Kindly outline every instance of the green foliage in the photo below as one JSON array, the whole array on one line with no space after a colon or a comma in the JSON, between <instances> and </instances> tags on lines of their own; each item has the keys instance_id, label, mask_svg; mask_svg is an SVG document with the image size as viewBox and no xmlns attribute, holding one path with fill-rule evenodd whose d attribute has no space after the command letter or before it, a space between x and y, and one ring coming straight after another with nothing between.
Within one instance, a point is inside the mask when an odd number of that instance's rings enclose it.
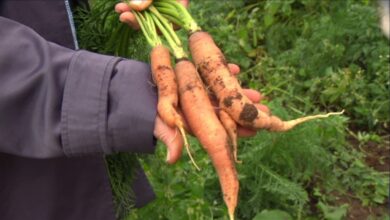
<instances>
[{"instance_id":1,"label":"green foliage","mask_svg":"<svg viewBox=\"0 0 390 220\"><path fill-rule=\"evenodd\" d=\"M345 140L346 133L344 129L346 119L342 117L334 117L327 120L312 122L303 125L287 133L275 133L261 132L256 137L239 141L239 158L244 164L237 165L240 179L240 195L237 213L238 219L252 219L265 209L280 209L297 219L311 215L308 211L308 187L313 181L316 188L325 188L328 192L318 192L316 196L322 205L319 209L320 214L316 213L314 217L338 216L344 213L345 206L339 209L333 208L327 204L332 202L332 197L328 196L331 191L338 191L343 192L352 191L357 192L358 197L371 203L385 203L388 183L386 175L375 171L361 163L363 155L349 147ZM208 157L195 140L191 140L195 158L202 169L201 173L197 172L191 164L188 157L184 156L179 163L172 166L167 166L161 158L165 158L165 147L159 146L156 156L144 158L143 164L157 194L157 200L145 207L132 213L128 219L156 218L161 219L227 219L224 205L217 178ZM287 119L297 117L297 115L291 116L277 102L273 102L269 105L280 115Z\"/></svg>"},{"instance_id":2,"label":"green foliage","mask_svg":"<svg viewBox=\"0 0 390 220\"><path fill-rule=\"evenodd\" d=\"M139 167L139 164L135 155L131 154L121 153L117 153L112 155L106 156L106 165L110 179L112 191L114 196L114 202L116 209L116 218L121 219L128 215L134 207L134 193L129 183L131 183L135 173L135 168Z\"/></svg>"},{"instance_id":3,"label":"green foliage","mask_svg":"<svg viewBox=\"0 0 390 220\"><path fill-rule=\"evenodd\" d=\"M366 165L364 153L351 146L346 139L352 133L363 145L368 142L381 143L388 128L390 106L389 83L389 50L388 41L379 30L375 1L363 0L334 1L330 0L287 0L283 1L267 0L226 1L222 4L217 4L213 1L195 1L191 2L191 12L202 28L211 33L216 41L223 49L229 61L239 64L242 68L241 81L244 86L259 90L269 98L265 103L271 107L273 113L284 119L290 119L315 113L345 109L347 115L306 123L289 132L283 133L259 132L256 137L239 140L239 158L243 163L237 165L240 182L240 193L237 219L247 220L276 219L344 219L348 206L335 204L334 193L342 195L351 193L365 205L374 206L384 204L388 198L389 190L388 173L379 172ZM192 139L191 146L197 162L203 170L197 173L186 154L177 164L170 166L165 164L165 147L159 144L155 155L142 158L141 164L145 169L158 198L142 209L132 211L127 219L158 219L183 220L213 219L228 220L216 174L208 157L196 140ZM114 1L95 0L92 10L79 26L80 46L97 52L118 55L148 61L148 49L140 33L131 30L118 22L118 16L112 12ZM181 33L182 40L186 40L186 35ZM103 2L107 3L101 8L97 7Z\"/></svg>"},{"instance_id":4,"label":"green foliage","mask_svg":"<svg viewBox=\"0 0 390 220\"><path fill-rule=\"evenodd\" d=\"M325 204L319 201L318 206L324 214L324 219L329 220L343 220L347 213L348 204L344 204L338 207L333 207Z\"/></svg>"},{"instance_id":5,"label":"green foliage","mask_svg":"<svg viewBox=\"0 0 390 220\"><path fill-rule=\"evenodd\" d=\"M229 60L239 64L244 68L245 74L241 79L244 84L261 90L266 94L273 97L282 97L286 94L302 97L300 101L287 96L286 101L290 105L307 111L319 108L327 111L345 109L351 118L352 126L361 126L371 130L381 127L387 128L390 118L389 67L389 50L388 41L379 29L378 20L378 12L374 3L369 1L332 1L292 0L280 1L269 0L265 1L249 1L245 4L240 1L230 1L225 5L216 5L209 1L195 6L193 10L201 25L210 32L223 49ZM208 19L208 14L213 14L213 19Z\"/></svg>"},{"instance_id":6,"label":"green foliage","mask_svg":"<svg viewBox=\"0 0 390 220\"><path fill-rule=\"evenodd\" d=\"M253 220L273 220L277 219L282 220L292 220L291 216L287 213L283 211L279 210L263 210L261 213L257 214Z\"/></svg>"},{"instance_id":7,"label":"green foliage","mask_svg":"<svg viewBox=\"0 0 390 220\"><path fill-rule=\"evenodd\" d=\"M80 48L89 50L95 52L112 55L135 59L142 61L149 61L149 50L144 48L149 48L140 31L136 31L130 28L125 24L119 22L119 15L114 12L115 4L119 2L119 0L94 0L91 7L79 7L76 11L76 16L75 16L77 28L77 32Z\"/></svg>"}]
</instances>

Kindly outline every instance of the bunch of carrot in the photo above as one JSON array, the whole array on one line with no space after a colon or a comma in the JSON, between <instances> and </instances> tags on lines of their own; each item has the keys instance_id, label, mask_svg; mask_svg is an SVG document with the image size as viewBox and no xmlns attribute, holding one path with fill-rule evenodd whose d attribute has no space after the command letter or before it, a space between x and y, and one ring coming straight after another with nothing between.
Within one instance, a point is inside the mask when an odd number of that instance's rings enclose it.
<instances>
[{"instance_id":1,"label":"bunch of carrot","mask_svg":"<svg viewBox=\"0 0 390 220\"><path fill-rule=\"evenodd\" d=\"M164 122L171 127L177 127L186 141L185 129L190 130L198 139L210 157L219 178L224 200L228 209L229 218L233 220L238 198L239 185L235 163L237 159L237 125L253 129L267 129L271 131L286 131L303 122L318 118L324 118L335 114L339 114L343 112L310 116L288 121L283 121L277 117L262 111L248 98L244 94L238 81L229 70L226 60L222 52L216 45L211 36L200 28L185 8L175 0L136 1L132 0L129 5L133 10L141 29L152 48L150 57L151 61L152 73L158 89L159 100L158 105L158 113ZM189 59L173 29L173 24L178 25L190 33L188 41L193 63ZM163 45L156 31L159 30L165 38L175 58L175 67L172 68L169 49ZM216 97L218 103L217 112L211 102L206 87L211 89L212 95ZM138 11L141 3L150 5L146 10ZM187 140L185 144L192 161L196 165L191 156ZM179 111L183 114L183 118Z\"/></svg>"}]
</instances>

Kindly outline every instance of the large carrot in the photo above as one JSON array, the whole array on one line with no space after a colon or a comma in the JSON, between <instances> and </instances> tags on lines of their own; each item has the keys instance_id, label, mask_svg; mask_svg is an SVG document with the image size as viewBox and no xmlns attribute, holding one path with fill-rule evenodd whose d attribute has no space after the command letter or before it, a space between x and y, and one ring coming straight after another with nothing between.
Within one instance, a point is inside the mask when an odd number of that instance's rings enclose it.
<instances>
[{"instance_id":1,"label":"large carrot","mask_svg":"<svg viewBox=\"0 0 390 220\"><path fill-rule=\"evenodd\" d=\"M173 51L173 53L177 61L175 69L179 91L180 106L183 113L190 128L208 154L213 164L219 178L224 200L227 207L230 219L233 220L238 198L239 184L234 162L229 144L228 135L226 131L218 118L209 98L208 94L193 63L188 60L180 45L171 38L175 38L175 34L172 30L172 26L167 25L167 19L166 21L152 5L149 9L153 14L154 21L166 38Z\"/></svg>"},{"instance_id":2,"label":"large carrot","mask_svg":"<svg viewBox=\"0 0 390 220\"><path fill-rule=\"evenodd\" d=\"M175 72L177 76L179 89L180 104L187 121L192 131L208 154L213 164L219 178L224 200L227 206L230 219L234 219L234 214L237 203L239 187L239 184L233 158L232 159L227 133L216 115L215 111L210 101L207 93L199 77L195 67L189 60L180 60L175 67Z\"/></svg>"},{"instance_id":3,"label":"large carrot","mask_svg":"<svg viewBox=\"0 0 390 220\"><path fill-rule=\"evenodd\" d=\"M231 74L224 56L222 52L217 46L210 35L206 32L198 31L191 34L189 38L189 45L194 62L198 68L202 77L207 85L209 86L218 99L219 107L225 111L237 122L241 125L247 127L259 129L267 129L273 131L286 131L294 127L299 124L312 119L328 117L329 115L341 113L331 113L323 115L319 115L304 117L289 121L283 121L277 117L268 115L260 110L243 94L242 89L236 77Z\"/></svg>"}]
</instances>

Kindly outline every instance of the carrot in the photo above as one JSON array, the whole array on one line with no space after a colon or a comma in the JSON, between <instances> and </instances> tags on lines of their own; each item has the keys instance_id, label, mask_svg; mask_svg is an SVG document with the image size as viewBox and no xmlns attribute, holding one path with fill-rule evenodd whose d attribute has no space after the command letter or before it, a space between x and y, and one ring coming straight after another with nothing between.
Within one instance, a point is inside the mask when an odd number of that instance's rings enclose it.
<instances>
[{"instance_id":1,"label":"carrot","mask_svg":"<svg viewBox=\"0 0 390 220\"><path fill-rule=\"evenodd\" d=\"M207 87L211 89L218 101L220 111L219 116L221 121L220 123L211 112L214 112L211 105L206 92L202 90L203 86L194 68L192 63L181 61L176 65L175 70L177 75L181 107L186 117L190 127L205 149L210 157L218 174L226 205L227 205L230 219L234 219L234 213L237 203L238 190L239 186L232 156L227 142L227 136L229 136L232 142L234 151L233 156L237 161L236 129L237 123L245 127L258 129L263 128L274 131L286 131L305 121L341 113L331 113L324 115L318 115L301 118L285 122L278 118L260 110L243 94L243 91L237 79L230 73L224 56L221 51L215 44L210 35L202 31L185 8L173 0L156 0L150 8L150 10L156 10L155 15L160 9L166 18L181 26L189 32L189 45L193 60L203 79ZM208 101L199 101L199 97L203 100ZM224 129L221 130L221 122Z\"/></svg>"},{"instance_id":2,"label":"carrot","mask_svg":"<svg viewBox=\"0 0 390 220\"><path fill-rule=\"evenodd\" d=\"M202 31L185 7L173 0L155 0L154 5L170 20L180 25L189 32L189 46L193 60L201 75L205 83L212 91L217 98L219 103L219 107L229 114L231 118L239 124L245 127L255 129L267 129L271 131L286 131L306 121L318 118L323 118L337 114L342 114L342 112L324 114L304 117L289 121L283 121L277 117L268 114L260 110L243 94L242 89L237 79L229 71L224 55L214 42L211 36L206 32Z\"/></svg>"},{"instance_id":3,"label":"carrot","mask_svg":"<svg viewBox=\"0 0 390 220\"><path fill-rule=\"evenodd\" d=\"M156 83L158 90L158 96L159 96L157 109L159 114L162 119L168 126L173 127L177 126L180 127L184 127L183 122L181 116L177 112L176 108L178 107L178 96L175 73L172 68L171 63L169 49L162 45L158 45L152 49L150 56L151 60L151 66L153 78Z\"/></svg>"},{"instance_id":4,"label":"carrot","mask_svg":"<svg viewBox=\"0 0 390 220\"><path fill-rule=\"evenodd\" d=\"M260 110L244 95L241 87L236 77L231 74L228 68L224 55L207 32L198 31L192 33L189 38L189 46L194 62L207 86L210 87L217 98L219 103L219 107L225 111L239 124L245 127L257 129L267 129L271 131L286 131L306 121L319 118L324 118L336 114L340 114L343 112L337 113L330 113L323 115L317 115L304 117L289 121L283 121L277 117L268 114Z\"/></svg>"},{"instance_id":5,"label":"carrot","mask_svg":"<svg viewBox=\"0 0 390 220\"><path fill-rule=\"evenodd\" d=\"M207 93L201 81L194 65L189 61L185 59L181 59L175 66L175 71L177 78L179 90L180 102L181 107L189 125L194 134L198 139L210 157L219 178L224 200L227 206L230 219L234 219L234 214L237 204L239 185L235 165L231 156L231 153L228 141L228 136L224 128L218 118L210 101Z\"/></svg>"},{"instance_id":6,"label":"carrot","mask_svg":"<svg viewBox=\"0 0 390 220\"><path fill-rule=\"evenodd\" d=\"M230 149L228 134L219 120L209 98L208 94L193 63L189 61L186 54L183 50L180 41L166 19L165 20L152 5L149 9L152 13L152 18L165 37L172 50L177 62L175 66L175 71L179 92L180 106L183 113L190 128L208 154L218 175L223 194L224 200L227 206L230 219L234 220L234 212L237 205L239 185L237 173Z\"/></svg>"},{"instance_id":7,"label":"carrot","mask_svg":"<svg viewBox=\"0 0 390 220\"><path fill-rule=\"evenodd\" d=\"M157 34L155 26L153 22L153 18L146 11L143 16L140 12L134 11L135 16L148 43L153 48L150 55L151 61L152 74L157 86L159 99L158 100L157 111L162 121L171 127L177 127L183 139L185 147L194 166L199 170L200 170L193 158L189 150L189 145L186 136L184 119L182 118L177 109L178 105L178 92L175 74L172 68L169 49L163 46L161 41Z\"/></svg>"},{"instance_id":8,"label":"carrot","mask_svg":"<svg viewBox=\"0 0 390 220\"><path fill-rule=\"evenodd\" d=\"M237 125L235 121L230 117L230 115L223 110L219 110L218 112L219 118L227 133L229 137L233 150L233 157L236 163L240 163L242 162L238 160L237 155Z\"/></svg>"}]
</instances>

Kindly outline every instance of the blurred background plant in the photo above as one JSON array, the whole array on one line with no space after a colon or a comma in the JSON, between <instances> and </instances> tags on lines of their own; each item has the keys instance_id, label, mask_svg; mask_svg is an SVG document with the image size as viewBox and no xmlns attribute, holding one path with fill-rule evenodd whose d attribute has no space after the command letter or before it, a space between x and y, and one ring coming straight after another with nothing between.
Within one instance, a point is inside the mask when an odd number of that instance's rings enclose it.
<instances>
[{"instance_id":1,"label":"blurred background plant","mask_svg":"<svg viewBox=\"0 0 390 220\"><path fill-rule=\"evenodd\" d=\"M238 63L242 70L240 81L244 86L260 90L267 98L264 103L269 105L274 114L286 119L322 112L345 110L344 116L310 122L286 133L259 132L256 137L239 140L239 158L244 162L237 165L240 176L240 199L236 219L260 220L271 219L389 219L387 212L389 189L389 122L390 112L389 41L381 31L377 1L363 0L346 0L342 1L326 0L249 0L241 1L227 0L219 4L212 0L191 0L190 11L201 26L212 34L218 44L222 47L229 62ZM217 178L206 154L201 148L194 138L191 143L197 163L203 168L200 172L195 171L186 155L175 165L169 166L164 163L165 147L158 146L155 155L138 157L156 191L157 199L146 207L131 212L127 219L227 219ZM141 34L118 22L118 17L112 10L115 0L93 0L91 10L80 10L78 14L79 34L81 47L94 51L136 59L148 62L148 51ZM187 36L179 30L183 40Z\"/></svg>"}]
</instances>

